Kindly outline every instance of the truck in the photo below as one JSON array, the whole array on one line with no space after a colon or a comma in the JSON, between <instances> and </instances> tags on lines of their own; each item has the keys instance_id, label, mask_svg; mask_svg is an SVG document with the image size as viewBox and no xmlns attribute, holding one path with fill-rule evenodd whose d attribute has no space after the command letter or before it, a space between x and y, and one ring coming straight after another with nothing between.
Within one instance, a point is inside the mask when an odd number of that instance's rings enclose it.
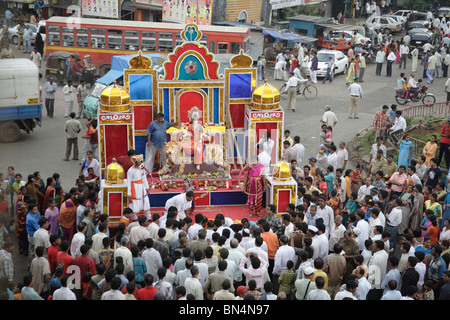
<instances>
[{"instance_id":1,"label":"truck","mask_svg":"<svg viewBox=\"0 0 450 320\"><path fill-rule=\"evenodd\" d=\"M39 75L39 70L35 63L28 59L1 59L0 65L0 142L10 143L16 141L21 137L21 129L29 134L37 125L41 126L42 110L42 104L40 100Z\"/></svg>"}]
</instances>

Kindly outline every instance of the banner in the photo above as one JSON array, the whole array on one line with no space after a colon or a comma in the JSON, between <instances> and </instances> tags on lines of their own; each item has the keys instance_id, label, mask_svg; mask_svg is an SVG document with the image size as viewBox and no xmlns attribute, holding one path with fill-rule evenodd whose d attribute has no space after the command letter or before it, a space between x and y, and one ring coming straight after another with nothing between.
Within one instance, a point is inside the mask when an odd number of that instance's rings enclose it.
<instances>
[{"instance_id":1,"label":"banner","mask_svg":"<svg viewBox=\"0 0 450 320\"><path fill-rule=\"evenodd\" d=\"M290 7L296 6L304 4L304 0L271 0L270 3L272 6L272 10L275 10Z\"/></svg>"},{"instance_id":2,"label":"banner","mask_svg":"<svg viewBox=\"0 0 450 320\"><path fill-rule=\"evenodd\" d=\"M163 5L162 22L172 22L184 24L190 23L194 23L198 25L211 25L211 19L213 3L213 0L180 0L176 2L168 0L164 0Z\"/></svg>"},{"instance_id":3,"label":"banner","mask_svg":"<svg viewBox=\"0 0 450 320\"><path fill-rule=\"evenodd\" d=\"M92 16L108 18L119 19L119 0L82 0L82 14L88 16Z\"/></svg>"}]
</instances>

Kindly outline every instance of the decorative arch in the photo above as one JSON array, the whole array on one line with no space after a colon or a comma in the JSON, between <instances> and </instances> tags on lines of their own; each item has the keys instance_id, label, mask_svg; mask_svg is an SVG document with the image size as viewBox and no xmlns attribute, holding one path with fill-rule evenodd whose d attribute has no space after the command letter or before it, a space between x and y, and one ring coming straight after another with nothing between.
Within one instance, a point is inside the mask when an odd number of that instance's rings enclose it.
<instances>
[{"instance_id":1,"label":"decorative arch","mask_svg":"<svg viewBox=\"0 0 450 320\"><path fill-rule=\"evenodd\" d=\"M206 93L204 90L197 88L186 88L177 91L176 93L177 113L178 111L177 117L181 123L189 123L188 112L191 108L195 106L202 111L203 119L199 119L201 123L206 123L207 115L206 109L208 98Z\"/></svg>"}]
</instances>

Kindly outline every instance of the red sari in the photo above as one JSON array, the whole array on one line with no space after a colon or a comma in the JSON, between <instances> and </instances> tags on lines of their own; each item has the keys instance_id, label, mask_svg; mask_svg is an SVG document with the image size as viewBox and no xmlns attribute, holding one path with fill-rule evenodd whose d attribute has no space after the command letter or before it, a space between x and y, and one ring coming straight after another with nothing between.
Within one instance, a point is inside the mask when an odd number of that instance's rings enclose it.
<instances>
[{"instance_id":1,"label":"red sari","mask_svg":"<svg viewBox=\"0 0 450 320\"><path fill-rule=\"evenodd\" d=\"M55 193L55 187L51 186L50 186L46 189L43 201L43 208L46 210L49 206L49 200L53 198L55 198L56 194Z\"/></svg>"},{"instance_id":2,"label":"red sari","mask_svg":"<svg viewBox=\"0 0 450 320\"><path fill-rule=\"evenodd\" d=\"M247 169L246 176L246 184L245 189L248 196L247 205L249 208L251 214L255 213L258 214L262 208L263 194L263 183L264 175L263 173L264 169L264 165L260 163L255 167L251 166Z\"/></svg>"}]
</instances>

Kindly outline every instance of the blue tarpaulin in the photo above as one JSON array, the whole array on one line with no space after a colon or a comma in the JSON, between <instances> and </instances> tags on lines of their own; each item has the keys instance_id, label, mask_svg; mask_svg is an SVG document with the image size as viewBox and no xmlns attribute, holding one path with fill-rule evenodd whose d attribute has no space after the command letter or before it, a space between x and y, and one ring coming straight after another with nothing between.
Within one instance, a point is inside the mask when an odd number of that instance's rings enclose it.
<instances>
[{"instance_id":1,"label":"blue tarpaulin","mask_svg":"<svg viewBox=\"0 0 450 320\"><path fill-rule=\"evenodd\" d=\"M107 85L112 84L116 80L123 76L123 70L128 68L130 59L137 55L121 55L117 56L113 56L111 62L111 70L102 77L96 81ZM158 66L162 65L167 58L165 55L156 53L154 54L141 54L144 56L151 59L153 63L152 62L152 67Z\"/></svg>"},{"instance_id":2,"label":"blue tarpaulin","mask_svg":"<svg viewBox=\"0 0 450 320\"><path fill-rule=\"evenodd\" d=\"M317 40L316 38L313 38L305 36L299 35L291 31L285 30L287 31L283 31L271 29L265 29L261 32L266 36L270 36L274 38L279 41L283 41L304 42L313 42Z\"/></svg>"}]
</instances>

